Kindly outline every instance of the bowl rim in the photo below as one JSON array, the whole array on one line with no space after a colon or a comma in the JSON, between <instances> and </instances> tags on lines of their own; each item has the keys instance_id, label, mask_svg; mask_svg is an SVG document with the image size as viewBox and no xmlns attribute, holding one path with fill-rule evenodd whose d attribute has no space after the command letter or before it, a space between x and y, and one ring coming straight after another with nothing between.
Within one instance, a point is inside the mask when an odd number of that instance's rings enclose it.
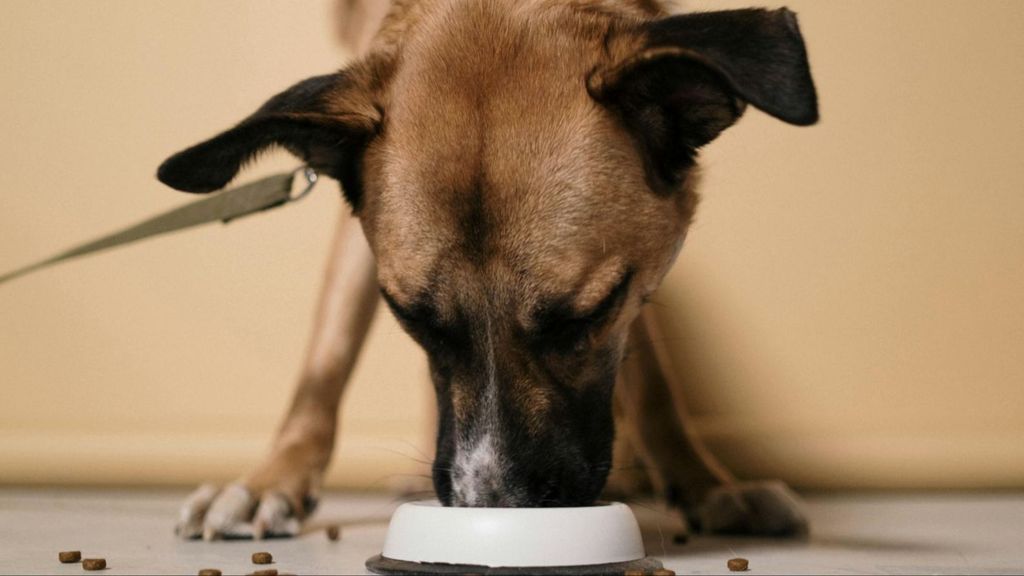
<instances>
[{"instance_id":1,"label":"bowl rim","mask_svg":"<svg viewBox=\"0 0 1024 576\"><path fill-rule=\"evenodd\" d=\"M593 506L537 508L485 508L447 507L434 500L403 503L394 511L381 555L387 559L410 562L485 566L490 567L537 567L584 566L638 561L646 557L638 523L630 507L620 502L600 502Z\"/></svg>"}]
</instances>

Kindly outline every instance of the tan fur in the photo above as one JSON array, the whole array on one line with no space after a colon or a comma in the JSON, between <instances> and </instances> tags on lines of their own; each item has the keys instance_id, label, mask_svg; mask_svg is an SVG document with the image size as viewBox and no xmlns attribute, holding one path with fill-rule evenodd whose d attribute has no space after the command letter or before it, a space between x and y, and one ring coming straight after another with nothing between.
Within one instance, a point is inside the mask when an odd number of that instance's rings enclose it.
<instances>
[{"instance_id":1,"label":"tan fur","mask_svg":"<svg viewBox=\"0 0 1024 576\"><path fill-rule=\"evenodd\" d=\"M303 518L306 512L304 501L318 493L322 476L329 462L337 432L337 413L341 398L369 330L379 299L375 277L375 265L358 221L346 212L341 215L326 273L314 329L301 376L290 409L267 458L240 482L256 495L268 491L278 492L287 498L296 514Z\"/></svg>"},{"instance_id":2,"label":"tan fur","mask_svg":"<svg viewBox=\"0 0 1024 576\"><path fill-rule=\"evenodd\" d=\"M464 292L468 274L459 269L464 263L445 258L453 249L464 253L462 223L469 218L483 218L489 227L489 246L474 247L500 256L509 269L491 270L494 279L512 280L522 288L516 299L525 311L536 303L536 298L593 282L590 276L613 260L652 261L641 270L642 284L654 288L660 281L666 258L688 222L692 202L684 196L661 197L643 193L646 187L642 163L629 136L607 111L597 106L578 86L592 69L608 61L604 45L615 21L596 11L583 21L561 2L526 2L513 11L493 8L501 0L423 1L439 8L419 15L419 25L405 30L401 63L384 97L388 118L383 135L366 153L367 202L360 214L378 260L382 285L400 301L428 289L431 277L443 274L451 290ZM491 214L468 214L461 209L476 202L486 205ZM531 279L512 278L514 270L531 270ZM578 246L591 246L591 252L580 252Z\"/></svg>"},{"instance_id":3,"label":"tan fur","mask_svg":"<svg viewBox=\"0 0 1024 576\"><path fill-rule=\"evenodd\" d=\"M547 299L571 296L575 310L586 311L605 298L628 269L635 278L615 320L593 337L612 342L630 342L630 355L621 367L615 400L621 433L620 464L637 456L645 463L655 489L673 495L693 520L697 504L710 492L734 479L707 451L687 426L679 388L652 312L640 310L674 261L697 207L696 170L672 193L652 190L636 143L618 120L588 94L638 51L638 24L667 14L662 3L648 0L394 0L385 15L378 0L371 10L365 2L339 1L339 12L360 24L340 28L354 46L369 46L368 55L350 69L356 88L337 95L335 106L380 127L363 158L365 192L356 221L343 217L321 299L317 325L294 402L269 458L242 482L252 493L283 492L299 516L304 515L303 499L315 493L333 448L338 404L375 310L378 284L399 304L409 304L428 292L443 318L464 311L528 329L536 306ZM538 430L554 398L527 375L509 379L532 432ZM451 395L456 419L465 419L479 401L455 383ZM645 480L619 472L611 484L636 488ZM358 31L376 21L382 26L371 42ZM521 351L501 350L510 366ZM553 371L582 369L569 364Z\"/></svg>"},{"instance_id":4,"label":"tan fur","mask_svg":"<svg viewBox=\"0 0 1024 576\"><path fill-rule=\"evenodd\" d=\"M450 253L467 253L461 224L468 219L488 221L488 246L476 246L502 263L484 274L495 283L513 286L517 320L528 326L530 310L541 297L562 293L575 294L577 310L586 310L605 297L628 263L638 267L639 287L628 305L633 308L658 285L672 260L696 209L696 173L674 196L649 193L636 147L614 119L578 88L593 71L625 59L632 46L617 35L623 20L652 18L664 13L650 2L568 2L556 0L517 1L514 10L494 10L494 3L507 0L424 0L398 3L378 38L379 51L402 54L402 64L382 98L388 113L386 132L366 153L367 202L360 214L378 262L381 285L400 302L408 302L424 291L448 290L436 301L452 302L481 283L478 263L449 258ZM623 410L628 422L620 424L655 473L655 485L661 488L696 480L699 494L730 478L677 419L673 402L646 405L649 413ZM665 358L655 361L645 332L654 329L651 318L634 328L633 342L641 341L637 358L659 371L648 387L631 364L622 374L641 399L668 398ZM542 418L549 401L542 388L524 385L518 395L534 421ZM472 409L471 398L456 387L452 390L457 417ZM484 192L490 214L467 213L462 209ZM625 333L631 324L627 319L609 330ZM434 277L445 277L443 287L431 284ZM529 270L530 277L517 276L517 270ZM621 396L624 406L634 396Z\"/></svg>"},{"instance_id":5,"label":"tan fur","mask_svg":"<svg viewBox=\"0 0 1024 576\"><path fill-rule=\"evenodd\" d=\"M492 281L516 287L517 318L527 325L531 308L541 297L575 293L577 309L585 310L606 296L628 262L638 266L638 289L627 306L639 311L640 301L659 284L695 211L696 197L692 181L677 195L648 194L642 163L629 136L608 112L597 106L579 86L593 70L625 58L630 46L615 37L623 21L648 19L664 14L653 2L530 0L407 0L395 2L370 48L371 56L356 66L367 88L337 105L352 110L352 97L377 99L355 104L369 116L387 109L383 134L367 151L365 162L367 193L360 217L376 259L380 285L402 303L429 289L469 294L480 277L461 260L448 258L452 251L465 252L460 225L468 218L486 218L494 228L488 235L494 245L478 247L502 256L502 264L486 271ZM289 434L308 442L320 468L331 446L303 430L311 415L294 407L278 444L290 445ZM344 332L318 332L312 350L332 350L337 359L351 357L355 346ZM295 457L277 456L247 483L257 491L297 463ZM311 352L304 382L344 382L318 359L332 354ZM369 295L340 294L328 285L320 309L326 311L347 301L357 309L368 308ZM524 406L539 420L549 400L544 390L524 385L519 395ZM468 214L461 211L479 191L481 173L488 184L487 209L501 214ZM309 385L325 406L334 406L344 386ZM452 399L458 415L473 409L472 398L456 389ZM431 286L431 277L446 277L443 287ZM608 328L626 334L630 321ZM494 9L497 2L511 3L512 10ZM531 278L518 277L516 270L530 270ZM630 437L641 447L643 438Z\"/></svg>"}]
</instances>

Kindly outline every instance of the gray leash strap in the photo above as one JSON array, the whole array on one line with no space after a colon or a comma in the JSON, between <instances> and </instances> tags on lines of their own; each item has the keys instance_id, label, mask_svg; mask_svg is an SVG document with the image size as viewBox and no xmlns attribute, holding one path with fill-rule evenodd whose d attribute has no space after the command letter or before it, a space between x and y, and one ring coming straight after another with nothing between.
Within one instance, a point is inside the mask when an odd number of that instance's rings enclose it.
<instances>
[{"instance_id":1,"label":"gray leash strap","mask_svg":"<svg viewBox=\"0 0 1024 576\"><path fill-rule=\"evenodd\" d=\"M293 172L278 174L232 189L216 193L209 197L180 207L146 220L138 224L87 243L79 245L43 260L23 267L0 276L0 285L37 271L69 260L155 236L218 221L226 223L300 200L311 192L317 180L317 173L309 168L301 168ZM297 194L292 196L293 180L301 173L307 186Z\"/></svg>"}]
</instances>

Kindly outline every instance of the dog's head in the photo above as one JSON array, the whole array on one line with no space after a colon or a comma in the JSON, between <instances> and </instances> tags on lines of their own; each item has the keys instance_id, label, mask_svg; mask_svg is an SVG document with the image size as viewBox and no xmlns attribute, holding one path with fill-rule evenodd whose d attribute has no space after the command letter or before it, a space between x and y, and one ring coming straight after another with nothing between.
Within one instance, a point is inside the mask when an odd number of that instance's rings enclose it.
<instances>
[{"instance_id":1,"label":"dog's head","mask_svg":"<svg viewBox=\"0 0 1024 576\"><path fill-rule=\"evenodd\" d=\"M446 504L477 506L544 506L589 504L599 495L609 470L613 434L612 393L629 325L675 259L694 212L696 152L741 117L748 103L788 123L806 125L817 121L816 96L796 18L790 11L743 10L664 17L640 17L579 2L501 2L469 0L440 4L460 7L407 13L402 38L339 73L307 80L279 95L233 129L170 158L160 169L160 180L184 191L205 192L225 187L248 158L270 145L284 146L320 172L338 179L359 218L377 259L381 293L401 323L429 354L441 420L433 478L439 496Z\"/></svg>"}]
</instances>

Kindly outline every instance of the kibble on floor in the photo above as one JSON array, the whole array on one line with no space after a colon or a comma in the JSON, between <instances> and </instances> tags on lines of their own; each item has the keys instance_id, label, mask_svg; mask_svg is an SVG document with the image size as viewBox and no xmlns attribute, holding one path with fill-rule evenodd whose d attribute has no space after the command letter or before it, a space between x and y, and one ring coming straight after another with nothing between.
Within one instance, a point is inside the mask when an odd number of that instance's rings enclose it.
<instances>
[{"instance_id":1,"label":"kibble on floor","mask_svg":"<svg viewBox=\"0 0 1024 576\"><path fill-rule=\"evenodd\" d=\"M101 558L91 558L82 560L82 566L84 570L90 571L94 571L103 570L107 568L107 564L105 559Z\"/></svg>"},{"instance_id":2,"label":"kibble on floor","mask_svg":"<svg viewBox=\"0 0 1024 576\"><path fill-rule=\"evenodd\" d=\"M222 576L221 570L217 569L203 569L198 572L198 576Z\"/></svg>"},{"instance_id":3,"label":"kibble on floor","mask_svg":"<svg viewBox=\"0 0 1024 576\"><path fill-rule=\"evenodd\" d=\"M224 574L244 574L263 568L307 575L365 573L365 560L380 553L397 498L390 494L327 494L320 506L321 529L336 523L342 530L340 543L327 542L325 535L261 543L183 543L167 533L187 491L35 489L2 487L0 495L0 574L62 573L66 575L145 574L147 570L170 574L196 575L200 568L220 568ZM676 517L669 520L654 506L637 506L634 510L648 538L646 549L679 574L782 574L794 572L832 575L869 573L1018 574L1024 564L1024 532L1020 528L1020 518L1024 518L1024 492L999 494L811 494L806 497L808 515L818 538L799 545L767 539L706 539L693 535L687 546L661 548L662 532L668 541L682 529ZM81 551L82 557L107 557L108 570L88 573L79 565L57 563L59 551ZM275 565L252 565L250 555L257 551L272 551ZM750 559L748 572L728 572L726 560L739 557ZM97 509L114 511L97 516Z\"/></svg>"},{"instance_id":4,"label":"kibble on floor","mask_svg":"<svg viewBox=\"0 0 1024 576\"><path fill-rule=\"evenodd\" d=\"M76 563L81 561L81 551L62 551L64 552L59 552L58 556L60 563Z\"/></svg>"},{"instance_id":5,"label":"kibble on floor","mask_svg":"<svg viewBox=\"0 0 1024 576\"><path fill-rule=\"evenodd\" d=\"M269 564L273 563L273 557L270 553L266 552L257 552L252 554L252 562L255 564L262 565Z\"/></svg>"},{"instance_id":6,"label":"kibble on floor","mask_svg":"<svg viewBox=\"0 0 1024 576\"><path fill-rule=\"evenodd\" d=\"M326 528L326 532L327 538L331 541L338 541L340 537L340 527L336 525L331 525Z\"/></svg>"},{"instance_id":7,"label":"kibble on floor","mask_svg":"<svg viewBox=\"0 0 1024 576\"><path fill-rule=\"evenodd\" d=\"M275 569L266 569L264 570L258 570L253 572L250 576L278 576L278 571Z\"/></svg>"},{"instance_id":8,"label":"kibble on floor","mask_svg":"<svg viewBox=\"0 0 1024 576\"><path fill-rule=\"evenodd\" d=\"M747 559L741 558L736 558L728 560L727 566L730 571L737 572L743 572L749 570L749 563Z\"/></svg>"}]
</instances>

